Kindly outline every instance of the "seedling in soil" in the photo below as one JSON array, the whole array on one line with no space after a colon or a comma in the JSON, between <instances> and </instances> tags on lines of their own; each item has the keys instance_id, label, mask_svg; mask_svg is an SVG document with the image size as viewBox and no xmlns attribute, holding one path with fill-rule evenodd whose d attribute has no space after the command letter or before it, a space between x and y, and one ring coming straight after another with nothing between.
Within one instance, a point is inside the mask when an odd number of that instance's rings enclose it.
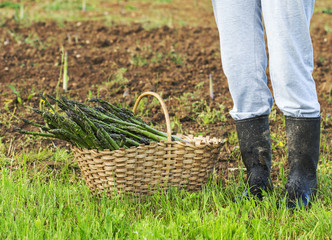
<instances>
[{"instance_id":1,"label":"seedling in soil","mask_svg":"<svg viewBox=\"0 0 332 240\"><path fill-rule=\"evenodd\" d=\"M151 61L152 63L156 63L161 62L161 61L163 58L163 53L159 52L156 52Z\"/></svg>"},{"instance_id":2,"label":"seedling in soil","mask_svg":"<svg viewBox=\"0 0 332 240\"><path fill-rule=\"evenodd\" d=\"M89 1L89 3L88 5L86 0L82 0L82 1L81 5L75 7L75 8L80 10L84 12L94 9L95 9L94 6L90 5L93 4L95 3L95 1Z\"/></svg>"},{"instance_id":3,"label":"seedling in soil","mask_svg":"<svg viewBox=\"0 0 332 240\"><path fill-rule=\"evenodd\" d=\"M328 94L323 93L322 96L323 94L323 96L328 102L329 103L331 104L332 100L332 90L331 92L332 88L332 85L331 88Z\"/></svg>"},{"instance_id":4,"label":"seedling in soil","mask_svg":"<svg viewBox=\"0 0 332 240\"><path fill-rule=\"evenodd\" d=\"M173 51L170 55L171 61L178 65L183 65L184 63L183 55L182 57L181 55L174 52Z\"/></svg>"},{"instance_id":5,"label":"seedling in soil","mask_svg":"<svg viewBox=\"0 0 332 240\"><path fill-rule=\"evenodd\" d=\"M7 30L9 34L13 37L16 43L20 45L20 44L25 43L35 48L39 49L43 49L45 48L45 44L39 39L39 36L33 33L29 34L28 36L24 38L22 34L19 34L13 31Z\"/></svg>"},{"instance_id":6,"label":"seedling in soil","mask_svg":"<svg viewBox=\"0 0 332 240\"><path fill-rule=\"evenodd\" d=\"M322 12L328 14L332 15L332 8L325 8L327 9L323 9Z\"/></svg>"},{"instance_id":7,"label":"seedling in soil","mask_svg":"<svg viewBox=\"0 0 332 240\"><path fill-rule=\"evenodd\" d=\"M199 83L195 86L195 89L200 90L202 89L204 85L204 81L203 81Z\"/></svg>"},{"instance_id":8,"label":"seedling in soil","mask_svg":"<svg viewBox=\"0 0 332 240\"><path fill-rule=\"evenodd\" d=\"M211 99L214 99L213 82L212 75L211 73L209 76L209 85L210 95Z\"/></svg>"},{"instance_id":9,"label":"seedling in soil","mask_svg":"<svg viewBox=\"0 0 332 240\"><path fill-rule=\"evenodd\" d=\"M13 31L7 30L8 32L14 39L17 44L21 44L22 42L22 38L23 38L21 34L17 34L17 33Z\"/></svg>"},{"instance_id":10,"label":"seedling in soil","mask_svg":"<svg viewBox=\"0 0 332 240\"><path fill-rule=\"evenodd\" d=\"M16 96L17 102L22 105L23 104L22 101L20 94L15 88L13 85L9 85L9 88L11 88L13 92Z\"/></svg>"},{"instance_id":11,"label":"seedling in soil","mask_svg":"<svg viewBox=\"0 0 332 240\"><path fill-rule=\"evenodd\" d=\"M86 0L82 0L82 11L85 12L86 10Z\"/></svg>"},{"instance_id":12,"label":"seedling in soil","mask_svg":"<svg viewBox=\"0 0 332 240\"><path fill-rule=\"evenodd\" d=\"M63 89L66 93L68 90L68 83L69 79L68 72L68 57L67 50L64 54L63 76Z\"/></svg>"},{"instance_id":13,"label":"seedling in soil","mask_svg":"<svg viewBox=\"0 0 332 240\"><path fill-rule=\"evenodd\" d=\"M219 115L221 116L214 108L210 108L210 107L206 105L206 111L203 111L199 113L197 120L200 125L208 125L214 123L220 118Z\"/></svg>"},{"instance_id":14,"label":"seedling in soil","mask_svg":"<svg viewBox=\"0 0 332 240\"><path fill-rule=\"evenodd\" d=\"M119 68L115 73L111 72L111 73L107 75L107 82L103 82L102 84L98 86L98 90L106 89L108 91L110 90L109 96L119 92L121 89L125 89L126 88L129 81L124 75L124 74L127 70L127 68Z\"/></svg>"},{"instance_id":15,"label":"seedling in soil","mask_svg":"<svg viewBox=\"0 0 332 240\"><path fill-rule=\"evenodd\" d=\"M93 95L91 90L89 90L88 94L88 98L91 99L93 98Z\"/></svg>"},{"instance_id":16,"label":"seedling in soil","mask_svg":"<svg viewBox=\"0 0 332 240\"><path fill-rule=\"evenodd\" d=\"M15 105L14 108L10 108L9 105L10 104L12 103L12 100L7 100L9 101L5 101L4 109L8 112L5 113L0 111L0 123L8 129L12 127L12 124L15 119L17 119L17 111L16 113L17 108Z\"/></svg>"},{"instance_id":17,"label":"seedling in soil","mask_svg":"<svg viewBox=\"0 0 332 240\"><path fill-rule=\"evenodd\" d=\"M45 44L40 40L38 35L36 34L29 34L24 40L24 42L30 45L35 48L40 49L45 49Z\"/></svg>"},{"instance_id":18,"label":"seedling in soil","mask_svg":"<svg viewBox=\"0 0 332 240\"><path fill-rule=\"evenodd\" d=\"M172 130L173 130L178 133L183 133L183 130L182 125L179 118L175 116L173 118L173 122L172 120L171 125Z\"/></svg>"},{"instance_id":19,"label":"seedling in soil","mask_svg":"<svg viewBox=\"0 0 332 240\"><path fill-rule=\"evenodd\" d=\"M14 101L11 99L5 99L4 103L3 107L4 105L4 109L8 112L10 112L9 105Z\"/></svg>"},{"instance_id":20,"label":"seedling in soil","mask_svg":"<svg viewBox=\"0 0 332 240\"><path fill-rule=\"evenodd\" d=\"M137 7L135 6L130 5L126 5L124 8L125 10L129 10L132 11L137 10Z\"/></svg>"},{"instance_id":21,"label":"seedling in soil","mask_svg":"<svg viewBox=\"0 0 332 240\"><path fill-rule=\"evenodd\" d=\"M141 100L141 104L138 106L137 111L139 113L144 116L149 116L150 112L152 108L160 105L159 101L155 98L154 97L149 105L148 102L148 98L145 98ZM137 99L137 97L134 98Z\"/></svg>"},{"instance_id":22,"label":"seedling in soil","mask_svg":"<svg viewBox=\"0 0 332 240\"><path fill-rule=\"evenodd\" d=\"M184 92L182 96L178 97L174 97L178 102L178 108L184 110L185 110L190 113L187 114L193 113L196 114L193 106L194 106L194 104L199 97L200 95L198 92L198 90L194 92L193 93L189 92ZM195 87L199 87L199 83L198 85Z\"/></svg>"},{"instance_id":23,"label":"seedling in soil","mask_svg":"<svg viewBox=\"0 0 332 240\"><path fill-rule=\"evenodd\" d=\"M69 10L68 11L75 9L73 8L79 8L82 6L79 6L79 2L78 1L78 5L75 3L76 6L74 6L74 2L76 1L54 1L51 3L47 3L42 7L45 9L53 11L65 10Z\"/></svg>"},{"instance_id":24,"label":"seedling in soil","mask_svg":"<svg viewBox=\"0 0 332 240\"><path fill-rule=\"evenodd\" d=\"M179 20L178 24L181 26L186 26L187 24L185 21L181 20Z\"/></svg>"},{"instance_id":25,"label":"seedling in soil","mask_svg":"<svg viewBox=\"0 0 332 240\"><path fill-rule=\"evenodd\" d=\"M20 5L20 10L19 19L21 22L24 18L24 6L23 1Z\"/></svg>"},{"instance_id":26,"label":"seedling in soil","mask_svg":"<svg viewBox=\"0 0 332 240\"><path fill-rule=\"evenodd\" d=\"M33 92L32 93L31 92L27 98L27 100L29 100L35 96L37 94Z\"/></svg>"},{"instance_id":27,"label":"seedling in soil","mask_svg":"<svg viewBox=\"0 0 332 240\"><path fill-rule=\"evenodd\" d=\"M63 90L66 92L68 89L68 83L69 79L68 72L68 56L67 51L66 53L63 47L61 49L61 60L60 71L58 80L56 88L56 98L59 99L60 95L60 85L62 79L63 86Z\"/></svg>"},{"instance_id":28,"label":"seedling in soil","mask_svg":"<svg viewBox=\"0 0 332 240\"><path fill-rule=\"evenodd\" d=\"M234 136L234 132L232 133L231 133L229 138L225 145L224 149L227 149L227 159L238 160L238 161L241 160L241 155L240 150L238 145L235 145L231 143L233 141L229 139L232 138Z\"/></svg>"},{"instance_id":29,"label":"seedling in soil","mask_svg":"<svg viewBox=\"0 0 332 240\"><path fill-rule=\"evenodd\" d=\"M124 78L124 73L128 70L125 68L120 68L120 70L119 68L115 74L114 75L114 79L113 77L112 82L116 83L121 86L122 86L126 85L129 81L125 76Z\"/></svg>"},{"instance_id":30,"label":"seedling in soil","mask_svg":"<svg viewBox=\"0 0 332 240\"><path fill-rule=\"evenodd\" d=\"M134 54L131 60L131 62L132 64L137 67L141 67L147 65L147 59L143 57L139 54Z\"/></svg>"},{"instance_id":31,"label":"seedling in soil","mask_svg":"<svg viewBox=\"0 0 332 240\"><path fill-rule=\"evenodd\" d=\"M4 143L3 144L1 137L0 139L0 159L5 159L6 157L6 147Z\"/></svg>"},{"instance_id":32,"label":"seedling in soil","mask_svg":"<svg viewBox=\"0 0 332 240\"><path fill-rule=\"evenodd\" d=\"M206 132L197 132L193 135L196 137L201 136L205 136L206 134Z\"/></svg>"},{"instance_id":33,"label":"seedling in soil","mask_svg":"<svg viewBox=\"0 0 332 240\"><path fill-rule=\"evenodd\" d=\"M25 15L24 10L24 5L23 1L20 3L14 3L10 2L6 1L8 2L0 3L0 8L8 8L15 9L15 13L14 18L16 21L21 22L23 20L24 20Z\"/></svg>"}]
</instances>

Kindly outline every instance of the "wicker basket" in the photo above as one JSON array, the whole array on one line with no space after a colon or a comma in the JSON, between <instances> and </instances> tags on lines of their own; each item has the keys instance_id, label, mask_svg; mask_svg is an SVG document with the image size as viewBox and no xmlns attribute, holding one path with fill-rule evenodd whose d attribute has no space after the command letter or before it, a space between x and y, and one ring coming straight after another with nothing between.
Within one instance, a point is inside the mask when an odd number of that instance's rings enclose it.
<instances>
[{"instance_id":1,"label":"wicker basket","mask_svg":"<svg viewBox=\"0 0 332 240\"><path fill-rule=\"evenodd\" d=\"M180 136L189 142L171 141L171 132L169 116L166 106L162 99L158 94L151 92L147 92L138 97L133 110L135 112L142 97L149 95L155 96L160 102L165 115L166 121L168 140L148 145L141 145L137 147L132 147L128 149L120 149L112 151L108 150L101 151L84 149L72 147L72 150L87 184L92 192L97 193L103 193L106 189L109 193L116 192L121 192L128 195L141 196L152 192L158 188L163 187L174 186L184 188L189 191L193 191L200 190L207 181L214 167L219 152L223 142L219 139L206 137Z\"/></svg>"}]
</instances>

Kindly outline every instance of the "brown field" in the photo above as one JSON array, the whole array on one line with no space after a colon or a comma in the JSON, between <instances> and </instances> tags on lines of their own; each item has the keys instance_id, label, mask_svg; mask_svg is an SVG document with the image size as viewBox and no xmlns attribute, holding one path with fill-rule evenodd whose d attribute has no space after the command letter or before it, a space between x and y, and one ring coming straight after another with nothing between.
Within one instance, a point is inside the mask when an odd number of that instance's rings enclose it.
<instances>
[{"instance_id":1,"label":"brown field","mask_svg":"<svg viewBox=\"0 0 332 240\"><path fill-rule=\"evenodd\" d=\"M133 2L105 1L100 3L99 8L79 14L76 18L70 19L65 10L55 13L68 17L71 21L47 18L47 14L41 14L40 20L27 22L15 20L15 13L12 9L0 8L0 138L5 147L5 153L9 158L23 151L32 151L41 148L70 147L64 143L45 139L23 136L13 130L15 126L30 129L22 123L21 118L26 118L41 122L29 107L39 108L40 102L38 93L60 94L84 102L91 96L98 96L112 102L116 102L131 108L139 94L148 91L158 92L165 99L173 124L173 133L200 134L214 136L226 139L226 143L219 157L220 167L225 170L224 175L230 174L229 168L236 168L239 163L239 153L236 140L234 123L228 112L233 107L225 76L222 71L220 57L218 33L209 1L176 1L152 6L145 2ZM322 111L322 143L321 153L327 160L331 160L330 151L332 144L332 135L331 131L332 117L331 91L332 85L331 73L332 51L331 14L323 12L325 1L317 1L311 27L315 64L313 75L317 85L317 89ZM279 164L286 164L285 135L281 112L274 106L271 115L271 129L273 140L273 177L277 176ZM164 117L157 103L149 99L145 104L142 117L151 122L158 128L164 130ZM61 86L57 89L61 64L61 47L68 53L68 64L69 88L67 92L63 91ZM213 75L215 99L211 100L209 92L209 74ZM211 114L214 108L218 120L202 120L202 114ZM30 11L42 11L35 2L28 2L26 8ZM21 104L9 85L13 85L20 96ZM145 22L146 16L151 17Z\"/></svg>"}]
</instances>

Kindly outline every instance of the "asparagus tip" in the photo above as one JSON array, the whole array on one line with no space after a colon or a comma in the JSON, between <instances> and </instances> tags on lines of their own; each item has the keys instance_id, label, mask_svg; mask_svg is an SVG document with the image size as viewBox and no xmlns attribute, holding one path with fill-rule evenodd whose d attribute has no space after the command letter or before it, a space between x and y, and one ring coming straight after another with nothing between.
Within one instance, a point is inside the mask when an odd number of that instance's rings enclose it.
<instances>
[{"instance_id":1,"label":"asparagus tip","mask_svg":"<svg viewBox=\"0 0 332 240\"><path fill-rule=\"evenodd\" d=\"M24 123L29 124L30 121L28 119L22 118L21 119Z\"/></svg>"},{"instance_id":2,"label":"asparagus tip","mask_svg":"<svg viewBox=\"0 0 332 240\"><path fill-rule=\"evenodd\" d=\"M32 108L33 111L39 114L43 114L43 111L36 108Z\"/></svg>"},{"instance_id":3,"label":"asparagus tip","mask_svg":"<svg viewBox=\"0 0 332 240\"><path fill-rule=\"evenodd\" d=\"M16 131L20 133L22 133L24 131L20 128L15 126L13 127L14 131Z\"/></svg>"}]
</instances>

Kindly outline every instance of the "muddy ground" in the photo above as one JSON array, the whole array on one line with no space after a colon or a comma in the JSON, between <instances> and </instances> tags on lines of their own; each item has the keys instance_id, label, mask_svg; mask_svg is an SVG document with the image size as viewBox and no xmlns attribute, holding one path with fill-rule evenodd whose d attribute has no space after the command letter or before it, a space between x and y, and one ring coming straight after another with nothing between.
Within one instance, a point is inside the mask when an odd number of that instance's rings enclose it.
<instances>
[{"instance_id":1,"label":"muddy ground","mask_svg":"<svg viewBox=\"0 0 332 240\"><path fill-rule=\"evenodd\" d=\"M91 96L98 96L112 102L117 102L131 109L138 95L146 91L153 91L161 94L165 100L172 119L177 121L173 129L174 133L179 132L210 135L226 139L226 143L219 157L220 165L226 176L231 173L229 169L238 167L238 150L234 141L234 123L228 112L233 105L227 86L227 81L222 71L220 58L218 32L214 24L204 26L162 27L154 29L146 29L141 24L121 25L108 25L100 21L65 22L60 26L54 21L40 22L27 26L9 18L0 29L0 139L7 146L6 155L10 156L23 151L36 150L42 147L70 147L63 142L37 139L21 135L14 131L14 126L29 129L19 118L23 117L41 122L28 106L39 108L40 104L38 93L56 94L61 64L61 46L68 53L68 64L69 88L67 93L63 91L60 84L59 93L84 102ZM331 69L332 55L331 50L332 42L331 33L324 29L324 24L319 24L318 12L313 20L312 36L315 60L314 76L324 119L332 114L331 97ZM271 129L277 138L272 142L275 161L284 161L284 147L279 143L285 141L281 117L271 118ZM207 107L218 109L222 103L225 117L222 121L204 126L198 123L197 118L200 111L207 111ZM143 118L154 123L163 130L163 116L158 106L147 103L149 111ZM331 147L331 121L323 121L323 133ZM209 97L209 77L211 73L214 80L214 100ZM17 96L9 86L14 86L21 99L21 104ZM280 111L276 108L272 113L281 116ZM279 169L274 168L274 177ZM122 68L124 73L118 77Z\"/></svg>"}]
</instances>

